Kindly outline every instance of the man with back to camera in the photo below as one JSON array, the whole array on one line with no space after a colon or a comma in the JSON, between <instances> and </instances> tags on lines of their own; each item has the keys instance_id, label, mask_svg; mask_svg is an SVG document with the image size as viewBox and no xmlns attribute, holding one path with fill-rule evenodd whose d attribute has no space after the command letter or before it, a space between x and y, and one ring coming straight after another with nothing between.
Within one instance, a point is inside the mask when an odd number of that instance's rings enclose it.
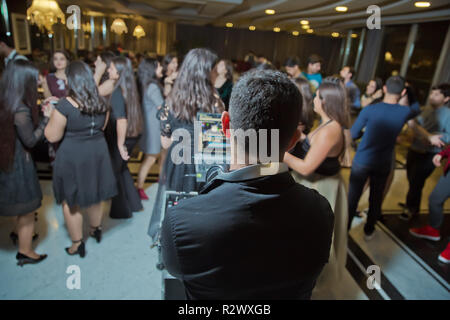
<instances>
[{"instance_id":1,"label":"man with back to camera","mask_svg":"<svg viewBox=\"0 0 450 320\"><path fill-rule=\"evenodd\" d=\"M350 178L348 199L349 217L349 223L348 228L350 229L353 218L356 214L357 207L366 181L370 177L370 186L369 209L366 223L364 227L365 239L370 240L374 234L376 221L381 217L381 210L384 188L391 169L394 149L397 137L405 123L416 116L420 111L419 104L415 101L410 107L397 104L401 97L406 93L404 81L400 76L392 76L387 80L383 90L385 95L382 102L368 106L362 109L350 131L353 141L363 136L353 160ZM365 127L365 133L361 133Z\"/></svg>"},{"instance_id":2,"label":"man with back to camera","mask_svg":"<svg viewBox=\"0 0 450 320\"><path fill-rule=\"evenodd\" d=\"M183 282L189 299L310 299L317 278L328 260L334 223L334 216L328 201L317 192L296 183L291 176L286 165L282 163L284 152L295 146L300 134L297 130L301 108L301 96L297 88L287 76L277 71L267 70L263 71L255 70L243 75L233 88L229 111L222 114L223 130L279 129L279 161L264 165L260 164L250 165L248 160L252 155L252 148L246 150L246 164L239 164L233 156L229 172L219 174L207 184L199 196L181 201L178 205L169 209L163 222L161 234L162 258L168 272ZM246 144L242 141L231 136L232 151Z\"/></svg>"}]
</instances>

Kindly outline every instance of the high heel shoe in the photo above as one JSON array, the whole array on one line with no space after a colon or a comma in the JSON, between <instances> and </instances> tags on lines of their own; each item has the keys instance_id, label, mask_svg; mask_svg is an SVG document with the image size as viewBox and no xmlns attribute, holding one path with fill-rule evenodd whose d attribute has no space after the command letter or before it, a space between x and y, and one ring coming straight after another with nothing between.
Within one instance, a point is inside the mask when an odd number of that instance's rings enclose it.
<instances>
[{"instance_id":1,"label":"high heel shoe","mask_svg":"<svg viewBox=\"0 0 450 320\"><path fill-rule=\"evenodd\" d=\"M144 190L145 189L138 188L138 192L141 200L149 200L149 198L146 194Z\"/></svg>"},{"instance_id":2,"label":"high heel shoe","mask_svg":"<svg viewBox=\"0 0 450 320\"><path fill-rule=\"evenodd\" d=\"M70 247L66 248L65 247L66 252L70 255L74 255L79 254L82 259L85 255L85 245L83 241L81 240L77 240L79 241L73 241L71 242L76 243L81 242L81 244L80 244L75 252L70 252Z\"/></svg>"},{"instance_id":3,"label":"high heel shoe","mask_svg":"<svg viewBox=\"0 0 450 320\"><path fill-rule=\"evenodd\" d=\"M23 267L24 264L35 264L40 262L44 260L47 256L46 254L40 255L39 258L35 259L27 256L19 252L18 252L16 256L17 261L18 259L17 265Z\"/></svg>"},{"instance_id":4,"label":"high heel shoe","mask_svg":"<svg viewBox=\"0 0 450 320\"><path fill-rule=\"evenodd\" d=\"M11 232L9 236L10 236L10 238L14 245L17 245L18 239L18 234L14 232ZM32 238L32 241L34 241L38 239L39 235L35 233Z\"/></svg>"},{"instance_id":5,"label":"high heel shoe","mask_svg":"<svg viewBox=\"0 0 450 320\"><path fill-rule=\"evenodd\" d=\"M90 236L96 239L97 243L100 243L102 238L102 231L101 226L97 226L99 227L91 227L92 230L91 231Z\"/></svg>"}]
</instances>

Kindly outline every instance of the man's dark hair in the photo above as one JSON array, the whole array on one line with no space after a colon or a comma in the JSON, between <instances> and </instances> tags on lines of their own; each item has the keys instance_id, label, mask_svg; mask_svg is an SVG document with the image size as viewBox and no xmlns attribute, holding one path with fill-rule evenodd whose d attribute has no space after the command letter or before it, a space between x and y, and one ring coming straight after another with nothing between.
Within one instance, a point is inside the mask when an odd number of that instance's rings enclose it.
<instances>
[{"instance_id":1,"label":"man's dark hair","mask_svg":"<svg viewBox=\"0 0 450 320\"><path fill-rule=\"evenodd\" d=\"M445 97L449 97L450 95L450 83L442 83L432 87L432 90L439 90L444 96Z\"/></svg>"},{"instance_id":2,"label":"man's dark hair","mask_svg":"<svg viewBox=\"0 0 450 320\"><path fill-rule=\"evenodd\" d=\"M399 76L392 76L387 79L386 84L387 92L391 94L400 95L403 90L405 87L405 82L403 78Z\"/></svg>"},{"instance_id":3,"label":"man's dark hair","mask_svg":"<svg viewBox=\"0 0 450 320\"><path fill-rule=\"evenodd\" d=\"M320 56L316 54L313 54L309 56L307 60L307 65L312 64L318 63L318 62L322 63L323 61L323 60Z\"/></svg>"},{"instance_id":4,"label":"man's dark hair","mask_svg":"<svg viewBox=\"0 0 450 320\"><path fill-rule=\"evenodd\" d=\"M229 110L231 126L234 130L240 129L244 130L254 129L258 133L260 129L268 129L267 137L271 137L270 129L279 129L279 148L280 154L286 150L299 122L302 106L302 98L298 89L292 81L284 74L275 70L251 70L243 75L235 85L232 92L230 100ZM266 149L270 151L271 141Z\"/></svg>"},{"instance_id":5,"label":"man's dark hair","mask_svg":"<svg viewBox=\"0 0 450 320\"><path fill-rule=\"evenodd\" d=\"M291 67L300 66L300 61L298 57L290 57L285 61L284 66L287 67Z\"/></svg>"},{"instance_id":6,"label":"man's dark hair","mask_svg":"<svg viewBox=\"0 0 450 320\"><path fill-rule=\"evenodd\" d=\"M5 43L8 47L13 48L14 48L14 45L12 36L7 36L6 33L2 32L0 32L0 42L1 42Z\"/></svg>"}]
</instances>

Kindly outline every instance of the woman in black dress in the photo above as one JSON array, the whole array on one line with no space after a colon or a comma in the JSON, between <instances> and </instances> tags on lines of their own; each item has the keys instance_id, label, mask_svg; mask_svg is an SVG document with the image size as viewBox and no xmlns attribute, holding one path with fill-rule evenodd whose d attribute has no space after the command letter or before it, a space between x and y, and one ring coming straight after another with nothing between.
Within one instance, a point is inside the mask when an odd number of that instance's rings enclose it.
<instances>
[{"instance_id":1,"label":"woman in black dress","mask_svg":"<svg viewBox=\"0 0 450 320\"><path fill-rule=\"evenodd\" d=\"M110 215L111 218L121 219L132 218L132 212L142 211L143 207L138 192L134 185L134 182L127 165L129 155L138 141L143 128L143 120L142 113L137 86L130 60L124 57L116 57L112 61L108 70L110 79L115 81L115 86L110 99L110 103L112 111L107 130L107 139L118 187L118 194L112 199Z\"/></svg>"},{"instance_id":2,"label":"woman in black dress","mask_svg":"<svg viewBox=\"0 0 450 320\"><path fill-rule=\"evenodd\" d=\"M51 142L58 142L64 137L57 151L53 174L53 186L56 202L63 205L64 216L73 245L65 250L70 255L78 254L83 258L85 254L85 246L83 240L83 211L87 212L91 228L90 235L100 242L101 238L102 206L101 202L111 198L117 194L117 187L103 131L108 118L108 107L99 94L91 71L86 63L79 61L75 61L68 66L66 72L68 83L68 96L59 101L45 130L45 136Z\"/></svg>"},{"instance_id":3,"label":"woman in black dress","mask_svg":"<svg viewBox=\"0 0 450 320\"><path fill-rule=\"evenodd\" d=\"M29 151L33 147L43 138L44 129L51 111L48 106L43 109L44 117L38 125L38 111L36 107L37 93L38 70L29 62L25 60L17 60L11 62L3 73L0 82L0 126L1 130L0 149L0 216L17 216L17 231L19 243L19 249L16 257L20 266L26 263L36 263L45 259L47 255L39 255L32 249L32 239L35 225L34 212L41 206L42 194L34 163Z\"/></svg>"},{"instance_id":4,"label":"woman in black dress","mask_svg":"<svg viewBox=\"0 0 450 320\"><path fill-rule=\"evenodd\" d=\"M217 55L207 49L200 49L190 50L184 60L173 88L167 99L165 104L158 114L161 125L161 141L163 148L168 149L161 176L159 180L157 196L149 229L149 236L154 237L157 231L160 219L162 202L165 190L190 192L199 190L199 186L196 180L196 174L194 160L194 124L198 112L219 113L224 112L224 106L213 84L216 76L215 67L217 60ZM172 159L172 151L182 140L172 141L172 134L178 129L183 129L190 133L191 141L191 159L190 163L175 164Z\"/></svg>"}]
</instances>

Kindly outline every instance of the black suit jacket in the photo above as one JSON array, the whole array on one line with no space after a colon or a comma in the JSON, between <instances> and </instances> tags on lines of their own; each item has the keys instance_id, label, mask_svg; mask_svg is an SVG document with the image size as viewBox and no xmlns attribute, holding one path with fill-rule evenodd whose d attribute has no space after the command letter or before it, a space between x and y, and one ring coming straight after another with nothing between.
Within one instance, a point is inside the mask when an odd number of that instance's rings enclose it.
<instances>
[{"instance_id":1,"label":"black suit jacket","mask_svg":"<svg viewBox=\"0 0 450 320\"><path fill-rule=\"evenodd\" d=\"M288 171L276 175L260 177L246 181L225 181L206 194L180 201L178 205L169 209L163 222L161 240L163 261L168 271L174 276L183 281L188 299L310 299L317 277L328 260L331 244L334 221L334 215L328 201L317 192L296 183Z\"/></svg>"}]
</instances>

